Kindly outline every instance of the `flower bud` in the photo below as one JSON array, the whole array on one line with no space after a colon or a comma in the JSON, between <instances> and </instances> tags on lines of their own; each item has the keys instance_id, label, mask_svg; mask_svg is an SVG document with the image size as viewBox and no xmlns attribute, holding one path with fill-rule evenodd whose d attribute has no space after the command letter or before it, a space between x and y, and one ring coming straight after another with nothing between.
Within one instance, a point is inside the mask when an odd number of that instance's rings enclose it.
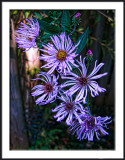
<instances>
[{"instance_id":1,"label":"flower bud","mask_svg":"<svg viewBox=\"0 0 125 160\"><path fill-rule=\"evenodd\" d=\"M81 15L80 11L79 13L78 11L75 16L75 18L79 18Z\"/></svg>"},{"instance_id":2,"label":"flower bud","mask_svg":"<svg viewBox=\"0 0 125 160\"><path fill-rule=\"evenodd\" d=\"M90 50L88 50L87 53L87 55L91 56L92 55L92 51Z\"/></svg>"}]
</instances>

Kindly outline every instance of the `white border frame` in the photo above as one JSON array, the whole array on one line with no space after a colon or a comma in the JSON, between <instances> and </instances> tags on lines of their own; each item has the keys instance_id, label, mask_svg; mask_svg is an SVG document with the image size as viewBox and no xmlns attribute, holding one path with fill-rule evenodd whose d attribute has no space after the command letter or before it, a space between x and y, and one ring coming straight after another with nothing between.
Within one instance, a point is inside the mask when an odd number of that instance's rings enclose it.
<instances>
[{"instance_id":1,"label":"white border frame","mask_svg":"<svg viewBox=\"0 0 125 160\"><path fill-rule=\"evenodd\" d=\"M2 2L2 158L78 158L123 158L123 6L124 6L123 2ZM113 151L78 151L41 151L43 150L37 151L10 151L9 148L9 88L10 90L9 81L9 10L11 9L62 9L80 9L84 10L89 9L91 10L96 9L102 9L106 10L111 9L116 10L116 34L115 32L116 39L115 37L116 46L115 51L116 73L115 77L116 81L116 91L115 89L116 97L116 101L115 105L116 113L116 117L115 121L116 125L116 129L115 150Z\"/></svg>"}]
</instances>

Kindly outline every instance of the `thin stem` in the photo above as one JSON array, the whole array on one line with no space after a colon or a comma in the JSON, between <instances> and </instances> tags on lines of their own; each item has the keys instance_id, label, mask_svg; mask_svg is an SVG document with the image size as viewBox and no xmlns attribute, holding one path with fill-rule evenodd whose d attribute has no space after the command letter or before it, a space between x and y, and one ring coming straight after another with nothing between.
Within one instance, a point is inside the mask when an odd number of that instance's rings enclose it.
<instances>
[{"instance_id":1,"label":"thin stem","mask_svg":"<svg viewBox=\"0 0 125 160\"><path fill-rule=\"evenodd\" d=\"M74 26L74 27L73 31L68 35L71 35L75 32L77 25L76 23Z\"/></svg>"},{"instance_id":2,"label":"thin stem","mask_svg":"<svg viewBox=\"0 0 125 160\"><path fill-rule=\"evenodd\" d=\"M96 11L98 12L104 16L109 20L113 22L115 21L113 19L102 12L100 11Z\"/></svg>"}]
</instances>

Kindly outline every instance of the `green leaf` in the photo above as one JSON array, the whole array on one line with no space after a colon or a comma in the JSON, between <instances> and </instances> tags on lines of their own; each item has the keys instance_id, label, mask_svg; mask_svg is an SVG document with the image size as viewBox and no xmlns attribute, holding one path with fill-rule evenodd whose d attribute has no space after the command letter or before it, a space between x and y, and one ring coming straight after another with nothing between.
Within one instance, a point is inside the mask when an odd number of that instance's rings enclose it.
<instances>
[{"instance_id":1,"label":"green leaf","mask_svg":"<svg viewBox=\"0 0 125 160\"><path fill-rule=\"evenodd\" d=\"M38 19L42 19L42 17L39 13L35 12L35 14Z\"/></svg>"},{"instance_id":2,"label":"green leaf","mask_svg":"<svg viewBox=\"0 0 125 160\"><path fill-rule=\"evenodd\" d=\"M57 11L54 11L53 14L54 17L56 17L56 15Z\"/></svg>"},{"instance_id":3,"label":"green leaf","mask_svg":"<svg viewBox=\"0 0 125 160\"><path fill-rule=\"evenodd\" d=\"M25 18L28 18L30 14L31 11L26 11L25 14Z\"/></svg>"},{"instance_id":4,"label":"green leaf","mask_svg":"<svg viewBox=\"0 0 125 160\"><path fill-rule=\"evenodd\" d=\"M40 29L47 33L54 34L59 34L60 32L60 27L55 25L50 24L47 22L43 20L39 20L38 18L39 26L40 24Z\"/></svg>"},{"instance_id":5,"label":"green leaf","mask_svg":"<svg viewBox=\"0 0 125 160\"><path fill-rule=\"evenodd\" d=\"M61 16L62 12L60 12L59 14L58 12L57 18L59 18Z\"/></svg>"},{"instance_id":6,"label":"green leaf","mask_svg":"<svg viewBox=\"0 0 125 160\"><path fill-rule=\"evenodd\" d=\"M17 14L19 12L16 10L11 14Z\"/></svg>"},{"instance_id":7,"label":"green leaf","mask_svg":"<svg viewBox=\"0 0 125 160\"><path fill-rule=\"evenodd\" d=\"M68 10L64 10L62 16L61 23L62 31L64 32L69 31L70 33L70 27L71 23L70 14Z\"/></svg>"},{"instance_id":8,"label":"green leaf","mask_svg":"<svg viewBox=\"0 0 125 160\"><path fill-rule=\"evenodd\" d=\"M41 40L45 40L48 39L46 40L50 39L50 36L52 35L48 34L46 34L42 36L41 39Z\"/></svg>"},{"instance_id":9,"label":"green leaf","mask_svg":"<svg viewBox=\"0 0 125 160\"><path fill-rule=\"evenodd\" d=\"M54 20L50 17L45 17L43 20L49 23L50 23Z\"/></svg>"},{"instance_id":10,"label":"green leaf","mask_svg":"<svg viewBox=\"0 0 125 160\"><path fill-rule=\"evenodd\" d=\"M80 53L84 48L87 42L89 30L89 26L85 31L78 39L76 43L77 45L79 43L79 44L78 48L77 53ZM78 42L80 41L80 43Z\"/></svg>"}]
</instances>

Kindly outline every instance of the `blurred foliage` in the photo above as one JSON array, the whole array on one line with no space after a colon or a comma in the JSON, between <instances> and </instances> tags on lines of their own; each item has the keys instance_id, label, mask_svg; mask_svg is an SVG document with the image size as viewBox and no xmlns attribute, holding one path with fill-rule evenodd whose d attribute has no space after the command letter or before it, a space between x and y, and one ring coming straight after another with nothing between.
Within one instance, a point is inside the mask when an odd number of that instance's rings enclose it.
<instances>
[{"instance_id":1,"label":"blurred foliage","mask_svg":"<svg viewBox=\"0 0 125 160\"><path fill-rule=\"evenodd\" d=\"M63 31L70 35L70 36L76 45L80 39L81 40L79 49L78 54L82 51L82 55L85 55L87 50L92 48L93 43L96 41L101 47L101 54L104 60L108 50L111 58L114 62L114 49L113 51L114 38L111 40L109 40L109 34L110 30L114 28L115 22L114 15L116 11L110 10L105 11L105 13L98 11L80 10L81 16L78 20L74 18L75 14L79 11L73 10L68 11L66 10L63 11L59 10L10 10L10 17L14 20L15 24L15 29L19 24L20 22L25 20L25 18L29 18L33 17L38 19L41 30L40 35L37 39L37 45L40 49L44 43L50 41L50 36L54 34L58 34ZM66 124L64 122L58 123L53 117L54 114L51 111L51 109L58 105L58 101L54 102L54 103L43 106L39 106L35 105L35 100L29 93L29 106L25 110L24 116L26 117L26 127L25 131L27 132L29 141L29 150L62 150L72 149L77 150L89 149L96 150L96 149L101 150L114 149L114 106L110 107L108 106L104 106L96 107L90 103L90 109L93 115L97 115L97 113L100 113L100 116L104 116L104 114L112 117L113 121L109 128L108 133L109 131L109 136L105 136L99 141L94 138L94 142L88 142L87 140L79 141L73 136L68 132ZM102 39L100 39L93 37L93 33L96 26L100 21L102 16L106 17L105 24L105 28ZM21 49L17 49L18 70L22 67L20 66L25 67L24 62L22 63L22 58L24 55L24 51L22 55ZM30 77L31 81L35 77L38 72L38 69L33 69L30 73L26 72ZM21 74L24 74L25 68L20 71L20 76L25 76ZM72 71L77 72L75 67ZM90 37L87 42L88 33ZM32 86L37 82L32 82ZM29 91L31 94L31 85Z\"/></svg>"}]
</instances>

